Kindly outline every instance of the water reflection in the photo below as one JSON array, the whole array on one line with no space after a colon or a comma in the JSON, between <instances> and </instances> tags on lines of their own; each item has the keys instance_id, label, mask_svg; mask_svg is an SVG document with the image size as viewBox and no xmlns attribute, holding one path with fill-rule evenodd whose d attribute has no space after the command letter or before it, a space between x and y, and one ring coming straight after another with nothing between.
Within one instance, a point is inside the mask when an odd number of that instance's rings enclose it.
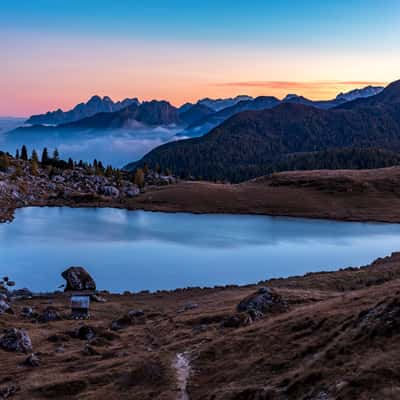
<instances>
[{"instance_id":1,"label":"water reflection","mask_svg":"<svg viewBox=\"0 0 400 400\"><path fill-rule=\"evenodd\" d=\"M17 211L14 223L0 225L0 273L9 274L21 286L28 286L36 290L53 290L60 281L59 273L68 265L84 265L92 272L101 287L114 291L148 289L152 290L193 285L198 286L233 283L244 284L271 277L284 276L351 265L362 265L399 248L400 226L395 224L356 223L241 215L195 215L183 213L173 214L113 209L26 208Z\"/></svg>"}]
</instances>

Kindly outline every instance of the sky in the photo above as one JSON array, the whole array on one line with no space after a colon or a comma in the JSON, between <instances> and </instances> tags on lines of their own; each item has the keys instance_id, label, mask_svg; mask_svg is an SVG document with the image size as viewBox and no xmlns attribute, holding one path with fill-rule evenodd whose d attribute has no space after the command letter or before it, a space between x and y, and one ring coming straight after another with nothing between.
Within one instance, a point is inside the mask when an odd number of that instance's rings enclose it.
<instances>
[{"instance_id":1,"label":"sky","mask_svg":"<svg viewBox=\"0 0 400 400\"><path fill-rule=\"evenodd\" d=\"M118 100L128 97L138 97L142 100L165 99L176 105L206 97L231 97L239 94L284 96L288 93L296 93L314 99L325 99L335 97L337 93L370 84L383 85L400 78L400 0L329 0L234 0L117 0L0 0L0 116L26 116L59 108L68 109L96 94Z\"/></svg>"}]
</instances>

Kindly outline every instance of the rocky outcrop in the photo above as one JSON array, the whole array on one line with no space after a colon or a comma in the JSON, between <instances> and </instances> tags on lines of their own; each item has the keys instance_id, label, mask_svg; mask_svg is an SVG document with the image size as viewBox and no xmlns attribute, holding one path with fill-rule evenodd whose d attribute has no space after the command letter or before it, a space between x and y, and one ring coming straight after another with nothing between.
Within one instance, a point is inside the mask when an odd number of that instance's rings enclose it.
<instances>
[{"instance_id":1,"label":"rocky outcrop","mask_svg":"<svg viewBox=\"0 0 400 400\"><path fill-rule=\"evenodd\" d=\"M73 266L61 273L62 277L66 280L66 284L65 291L71 291L92 290L96 290L96 286L95 282L88 272L83 267Z\"/></svg>"},{"instance_id":2,"label":"rocky outcrop","mask_svg":"<svg viewBox=\"0 0 400 400\"><path fill-rule=\"evenodd\" d=\"M1 348L7 351L20 352L27 353L32 352L32 343L30 338L27 332L23 329L11 328L6 330L0 338L0 348Z\"/></svg>"},{"instance_id":3,"label":"rocky outcrop","mask_svg":"<svg viewBox=\"0 0 400 400\"><path fill-rule=\"evenodd\" d=\"M253 314L257 312L264 314L269 312L284 311L288 308L287 304L279 294L275 290L265 287L261 287L258 291L247 297L240 302L237 307L237 312L248 312Z\"/></svg>"}]
</instances>

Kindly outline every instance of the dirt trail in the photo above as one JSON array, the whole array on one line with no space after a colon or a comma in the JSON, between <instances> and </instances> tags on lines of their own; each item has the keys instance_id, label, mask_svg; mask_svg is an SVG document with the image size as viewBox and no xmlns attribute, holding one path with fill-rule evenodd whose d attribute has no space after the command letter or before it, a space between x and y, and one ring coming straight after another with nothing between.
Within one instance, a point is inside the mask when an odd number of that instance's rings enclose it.
<instances>
[{"instance_id":1,"label":"dirt trail","mask_svg":"<svg viewBox=\"0 0 400 400\"><path fill-rule=\"evenodd\" d=\"M190 362L189 357L187 353L178 353L175 358L173 366L174 366L176 373L176 378L177 382L178 390L177 400L190 400L189 396L187 392L187 386L188 380L190 373Z\"/></svg>"}]
</instances>

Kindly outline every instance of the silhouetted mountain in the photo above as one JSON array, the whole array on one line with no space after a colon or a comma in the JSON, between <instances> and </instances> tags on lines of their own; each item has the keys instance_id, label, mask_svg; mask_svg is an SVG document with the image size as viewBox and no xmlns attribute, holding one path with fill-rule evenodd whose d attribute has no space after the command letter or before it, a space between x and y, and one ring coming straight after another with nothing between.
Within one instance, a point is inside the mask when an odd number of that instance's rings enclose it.
<instances>
[{"instance_id":1,"label":"silhouetted mountain","mask_svg":"<svg viewBox=\"0 0 400 400\"><path fill-rule=\"evenodd\" d=\"M238 103L242 101L252 100L254 98L253 97L245 95L240 95L233 98L217 99L215 99L205 98L198 101L197 104L201 104L206 106L212 109L217 112L225 108L233 106Z\"/></svg>"},{"instance_id":2,"label":"silhouetted mountain","mask_svg":"<svg viewBox=\"0 0 400 400\"><path fill-rule=\"evenodd\" d=\"M127 107L116 112L104 113L99 113L93 116L74 122L60 125L59 128L78 129L94 129L127 128L134 128L142 125L149 126L160 126L177 125L181 124L177 108L174 107L169 103L165 101L154 101L144 102L138 105L134 103Z\"/></svg>"},{"instance_id":3,"label":"silhouetted mountain","mask_svg":"<svg viewBox=\"0 0 400 400\"><path fill-rule=\"evenodd\" d=\"M362 89L357 89L346 93L342 93L332 100L311 100L295 94L289 94L280 101L275 97L265 96L261 96L254 99L249 99L241 101L230 107L227 107L218 112L212 114L189 125L184 131L177 135L183 137L196 137L208 132L232 116L240 112L250 110L256 110L269 109L283 103L300 104L314 107L322 109L328 109L336 107L348 101L346 98L353 99L360 97L367 97L380 92L384 88L368 86ZM188 107L187 104L183 106Z\"/></svg>"},{"instance_id":4,"label":"silhouetted mountain","mask_svg":"<svg viewBox=\"0 0 400 400\"><path fill-rule=\"evenodd\" d=\"M268 96L261 96L254 99L240 101L236 104L230 107L225 108L218 112L212 114L196 121L188 126L185 130L177 136L199 136L209 131L237 113L248 110L254 110L269 109L281 103L276 97Z\"/></svg>"},{"instance_id":5,"label":"silhouetted mountain","mask_svg":"<svg viewBox=\"0 0 400 400\"><path fill-rule=\"evenodd\" d=\"M202 104L198 103L194 105L189 105L187 102L186 106L179 108L179 117L185 124L189 125L194 123L212 114L214 114L214 110L207 106Z\"/></svg>"},{"instance_id":6,"label":"silhouetted mountain","mask_svg":"<svg viewBox=\"0 0 400 400\"><path fill-rule=\"evenodd\" d=\"M318 152L337 149L364 149L377 148L395 152L400 151L400 81L396 81L376 96L350 102L333 109L325 110L301 104L283 103L273 108L259 111L246 111L235 115L202 137L170 143L159 147L150 152L142 160L127 167L132 169L146 161L150 165L160 164L163 168L170 168L176 174L184 175L189 174L209 179L228 179L232 181L238 181L258 176L276 170L291 155L298 153ZM333 167L341 169L342 165L339 156ZM366 154L360 150L358 154Z\"/></svg>"},{"instance_id":7,"label":"silhouetted mountain","mask_svg":"<svg viewBox=\"0 0 400 400\"><path fill-rule=\"evenodd\" d=\"M55 125L72 122L88 117L89 117L101 112L114 112L122 109L134 104L140 104L137 98L123 100L114 103L110 97L106 96L102 98L96 95L91 97L87 103L81 103L77 105L71 110L65 112L60 109L42 114L32 116L25 122L29 124L48 124Z\"/></svg>"},{"instance_id":8,"label":"silhouetted mountain","mask_svg":"<svg viewBox=\"0 0 400 400\"><path fill-rule=\"evenodd\" d=\"M378 94L383 91L384 87L378 86L368 86L361 89L355 89L345 93L340 93L336 98L337 100L350 101L360 98L364 98L374 96Z\"/></svg>"}]
</instances>

